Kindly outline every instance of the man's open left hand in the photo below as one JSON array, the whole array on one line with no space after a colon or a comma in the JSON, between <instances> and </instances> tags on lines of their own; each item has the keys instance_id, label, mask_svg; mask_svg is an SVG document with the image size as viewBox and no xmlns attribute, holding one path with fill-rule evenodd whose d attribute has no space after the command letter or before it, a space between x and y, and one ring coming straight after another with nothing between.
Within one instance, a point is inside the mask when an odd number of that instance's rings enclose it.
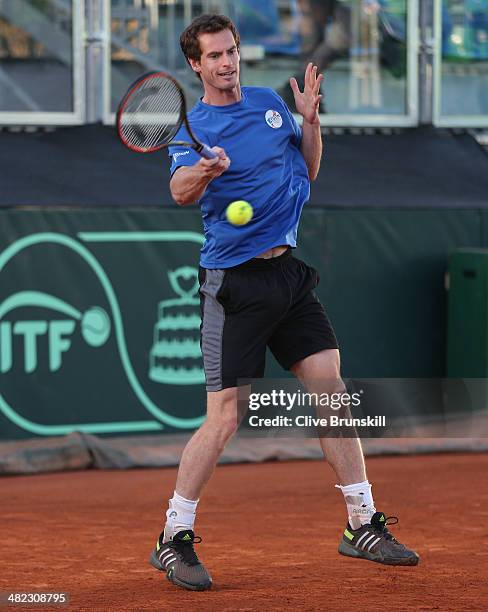
<instances>
[{"instance_id":1,"label":"man's open left hand","mask_svg":"<svg viewBox=\"0 0 488 612\"><path fill-rule=\"evenodd\" d=\"M316 124L320 123L319 118L319 107L322 96L320 93L320 86L324 78L322 74L317 75L317 66L310 63L306 67L304 82L304 89L301 93L298 84L295 78L290 78L290 85L294 93L295 105L298 113L302 115L305 122L312 124Z\"/></svg>"}]
</instances>

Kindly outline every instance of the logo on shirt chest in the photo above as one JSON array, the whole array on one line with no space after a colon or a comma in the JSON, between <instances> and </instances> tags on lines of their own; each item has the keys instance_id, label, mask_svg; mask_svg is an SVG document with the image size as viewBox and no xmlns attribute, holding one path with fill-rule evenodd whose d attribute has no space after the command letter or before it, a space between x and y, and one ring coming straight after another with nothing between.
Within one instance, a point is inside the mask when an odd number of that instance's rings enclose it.
<instances>
[{"instance_id":1,"label":"logo on shirt chest","mask_svg":"<svg viewBox=\"0 0 488 612\"><path fill-rule=\"evenodd\" d=\"M267 124L273 129L277 129L281 127L283 123L282 117L281 117L280 113L274 110L268 110L265 115L265 119Z\"/></svg>"}]
</instances>

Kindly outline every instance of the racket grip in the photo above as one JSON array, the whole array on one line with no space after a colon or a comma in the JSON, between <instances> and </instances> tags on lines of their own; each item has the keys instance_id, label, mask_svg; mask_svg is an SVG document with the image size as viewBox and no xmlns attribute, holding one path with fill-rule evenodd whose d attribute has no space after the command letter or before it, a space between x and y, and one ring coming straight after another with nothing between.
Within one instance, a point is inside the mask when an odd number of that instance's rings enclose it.
<instances>
[{"instance_id":1,"label":"racket grip","mask_svg":"<svg viewBox=\"0 0 488 612\"><path fill-rule=\"evenodd\" d=\"M208 159L213 159L217 157L217 154L209 147L205 144L202 143L202 147L198 152L203 158Z\"/></svg>"}]
</instances>

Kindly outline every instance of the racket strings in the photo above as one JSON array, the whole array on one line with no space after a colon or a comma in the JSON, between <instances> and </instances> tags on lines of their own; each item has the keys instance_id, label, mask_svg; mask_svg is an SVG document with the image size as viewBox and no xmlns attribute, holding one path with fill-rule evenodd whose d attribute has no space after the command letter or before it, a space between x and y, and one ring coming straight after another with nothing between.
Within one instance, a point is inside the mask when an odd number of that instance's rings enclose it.
<instances>
[{"instance_id":1,"label":"racket strings","mask_svg":"<svg viewBox=\"0 0 488 612\"><path fill-rule=\"evenodd\" d=\"M149 151L168 143L173 139L180 127L183 101L181 92L176 84L171 79L157 75L143 80L131 93L122 111L119 124L122 137L132 146L142 150Z\"/></svg>"},{"instance_id":2,"label":"racket strings","mask_svg":"<svg viewBox=\"0 0 488 612\"><path fill-rule=\"evenodd\" d=\"M148 114L152 117L158 114L164 115L169 114L169 118L167 121L162 117L163 124L159 121L151 122L145 125L149 147L153 143L159 143L160 139L164 138L167 131L172 128L171 134L168 134L170 141L174 130L174 124L178 123L180 107L181 105L180 100L172 98L173 90L174 86L172 82L166 79L157 78L161 82L159 88L151 83L144 92L146 97L144 103L146 105ZM162 107L167 104L168 108ZM171 107L172 101L174 103Z\"/></svg>"}]
</instances>

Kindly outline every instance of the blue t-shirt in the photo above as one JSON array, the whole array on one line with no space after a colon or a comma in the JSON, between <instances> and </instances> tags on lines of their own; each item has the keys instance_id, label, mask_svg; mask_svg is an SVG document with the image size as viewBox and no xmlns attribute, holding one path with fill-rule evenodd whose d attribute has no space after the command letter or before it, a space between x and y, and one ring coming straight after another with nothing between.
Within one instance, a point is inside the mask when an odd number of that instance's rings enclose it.
<instances>
[{"instance_id":1,"label":"blue t-shirt","mask_svg":"<svg viewBox=\"0 0 488 612\"><path fill-rule=\"evenodd\" d=\"M244 262L275 246L287 244L295 248L299 220L302 209L310 194L310 185L307 166L300 150L301 130L285 103L272 89L258 87L242 87L242 100L231 105L212 106L199 101L189 114L189 122L197 138L211 147L218 146L225 150L231 161L228 170L210 182L199 202L202 211L205 239L201 254L200 266L211 269L232 267ZM234 226L228 222L225 215L226 207L235 200L247 200L253 207L253 218L246 226ZM201 157L192 149L181 147L170 147L169 154L172 159L171 174L180 166L193 166ZM177 140L188 141L188 135L184 126L176 136Z\"/></svg>"}]
</instances>

